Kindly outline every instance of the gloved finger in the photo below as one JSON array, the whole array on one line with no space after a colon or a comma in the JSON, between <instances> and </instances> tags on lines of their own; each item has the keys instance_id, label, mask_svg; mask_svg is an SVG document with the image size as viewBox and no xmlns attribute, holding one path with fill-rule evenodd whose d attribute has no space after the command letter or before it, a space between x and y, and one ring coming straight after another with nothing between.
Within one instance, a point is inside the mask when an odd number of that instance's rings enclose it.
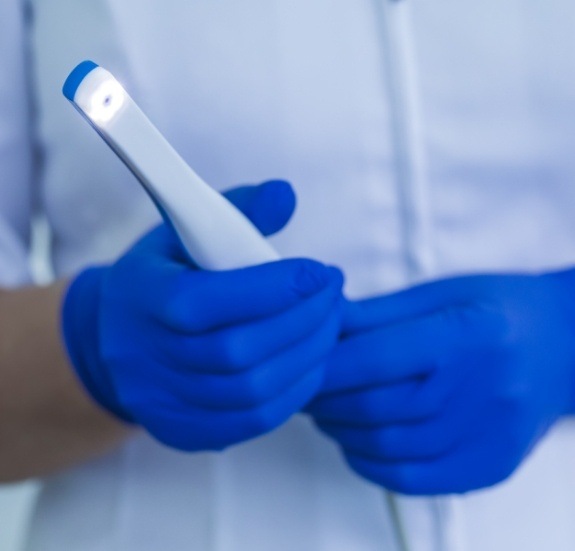
<instances>
[{"instance_id":1,"label":"gloved finger","mask_svg":"<svg viewBox=\"0 0 575 551\"><path fill-rule=\"evenodd\" d=\"M339 330L339 320L334 316L329 316L314 333L292 347L282 351L277 355L266 361L254 369L224 376L190 371L160 370L155 385L170 389L182 402L207 409L224 410L250 409L271 401L284 392L310 371L318 369L318 365L323 365L338 336Z\"/></svg>"},{"instance_id":2,"label":"gloved finger","mask_svg":"<svg viewBox=\"0 0 575 551\"><path fill-rule=\"evenodd\" d=\"M335 424L352 427L364 427L379 426L389 421L390 417L396 417L395 411L405 409L405 404L417 403L415 399L421 384L419 378L414 379L390 385L380 385L365 389L355 389L350 391L324 395L322 391L311 403L306 410L317 422Z\"/></svg>"},{"instance_id":3,"label":"gloved finger","mask_svg":"<svg viewBox=\"0 0 575 551\"><path fill-rule=\"evenodd\" d=\"M237 270L214 272L199 272L182 268L176 273L164 273L156 279L153 296L150 296L150 310L159 322L176 331L188 333L201 333L274 315L286 310L329 287L334 288L341 286L342 276L338 270L308 259L289 259Z\"/></svg>"},{"instance_id":4,"label":"gloved finger","mask_svg":"<svg viewBox=\"0 0 575 551\"><path fill-rule=\"evenodd\" d=\"M376 427L386 424L420 421L424 419L438 415L444 407L449 395L449 386L445 384L436 384L428 378L421 379L415 378L400 383L360 390L325 395L321 393L309 406L307 410L317 421L325 423L335 423L351 427ZM433 377L439 376L435 373Z\"/></svg>"},{"instance_id":5,"label":"gloved finger","mask_svg":"<svg viewBox=\"0 0 575 551\"><path fill-rule=\"evenodd\" d=\"M185 404L164 406L159 410L151 408L143 410L137 421L149 431L158 440L171 447L185 451L208 450L221 450L231 445L268 433L283 424L294 414L298 412L313 398L321 384L323 377L323 369L319 368L308 372L295 384L275 399L255 409L240 409L231 416L229 411L219 411L207 410Z\"/></svg>"},{"instance_id":6,"label":"gloved finger","mask_svg":"<svg viewBox=\"0 0 575 551\"><path fill-rule=\"evenodd\" d=\"M384 462L351 452L346 452L345 457L350 467L361 476L392 491L408 495L434 495L462 493L491 486L505 479L514 471L518 464L518 460L493 460L491 448L463 446L454 453L428 460Z\"/></svg>"},{"instance_id":7,"label":"gloved finger","mask_svg":"<svg viewBox=\"0 0 575 551\"><path fill-rule=\"evenodd\" d=\"M424 376L418 376L394 383L325 393L324 388L309 406L308 412L318 420L328 423L336 423L353 427L371 427L390 424L419 421L435 416L444 411L448 402L456 393L461 391L461 386L468 375L465 369L451 368L447 365Z\"/></svg>"},{"instance_id":8,"label":"gloved finger","mask_svg":"<svg viewBox=\"0 0 575 551\"><path fill-rule=\"evenodd\" d=\"M451 408L443 414L421 421L372 427L351 427L343 425L318 422L320 429L334 439L348 452L381 461L410 461L436 458L450 453L464 442L467 436L466 429L473 422L472 418L473 414L468 411L455 411Z\"/></svg>"},{"instance_id":9,"label":"gloved finger","mask_svg":"<svg viewBox=\"0 0 575 551\"><path fill-rule=\"evenodd\" d=\"M151 258L160 259L159 266L172 265L174 269L180 268L179 264L184 264L189 269L190 263L181 243L174 229L168 223L161 223L149 231L132 246L129 255L120 261L140 264L140 270L148 268L156 268L159 262L149 262ZM141 274L135 271L134 276L146 275L145 271Z\"/></svg>"},{"instance_id":10,"label":"gloved finger","mask_svg":"<svg viewBox=\"0 0 575 551\"><path fill-rule=\"evenodd\" d=\"M479 276L467 276L440 280L423 284L392 294L359 301L348 301L344 316L342 330L345 335L350 335L367 331L382 326L401 323L412 318L428 316L439 310L456 307L476 297L481 288L483 279Z\"/></svg>"},{"instance_id":11,"label":"gloved finger","mask_svg":"<svg viewBox=\"0 0 575 551\"><path fill-rule=\"evenodd\" d=\"M464 327L465 322L458 319L464 314L440 312L427 317L417 318L408 322L382 327L344 339L340 343L329 361L326 379L322 394L329 394L354 389L368 388L373 386L394 384L415 377L428 376L440 368L449 364L451 359L461 348L466 346L470 336Z\"/></svg>"},{"instance_id":12,"label":"gloved finger","mask_svg":"<svg viewBox=\"0 0 575 551\"><path fill-rule=\"evenodd\" d=\"M288 182L280 180L271 180L258 185L236 187L224 192L224 196L238 208L258 229L264 235L270 235L279 231L287 224L296 208L296 197L292 187Z\"/></svg>"},{"instance_id":13,"label":"gloved finger","mask_svg":"<svg viewBox=\"0 0 575 551\"><path fill-rule=\"evenodd\" d=\"M339 272L334 271L331 276L331 281L324 289L289 309L273 316L191 337L185 337L180 334L166 331L163 346L170 364L182 370L226 374L247 370L291 347L313 334L328 317L335 317L339 325L342 278ZM327 353L336 345L335 337L326 348Z\"/></svg>"},{"instance_id":14,"label":"gloved finger","mask_svg":"<svg viewBox=\"0 0 575 551\"><path fill-rule=\"evenodd\" d=\"M349 452L344 454L347 462L351 469L364 478L391 491L406 495L439 495L447 493L454 493L465 490L455 486L452 475L445 466L451 461L443 459L420 462L383 462ZM432 479L432 473L436 476L441 478L436 480Z\"/></svg>"}]
</instances>

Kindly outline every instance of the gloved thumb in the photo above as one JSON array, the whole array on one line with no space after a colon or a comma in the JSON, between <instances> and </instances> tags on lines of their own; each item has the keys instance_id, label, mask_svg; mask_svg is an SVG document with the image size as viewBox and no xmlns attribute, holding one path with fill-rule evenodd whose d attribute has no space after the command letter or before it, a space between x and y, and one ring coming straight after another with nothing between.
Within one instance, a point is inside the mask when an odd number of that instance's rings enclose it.
<instances>
[{"instance_id":1,"label":"gloved thumb","mask_svg":"<svg viewBox=\"0 0 575 551\"><path fill-rule=\"evenodd\" d=\"M296 207L296 197L292 187L288 182L280 180L273 180L257 185L249 185L234 188L225 192L224 196L238 208L258 229L264 235L271 235L282 229L290 219Z\"/></svg>"}]
</instances>

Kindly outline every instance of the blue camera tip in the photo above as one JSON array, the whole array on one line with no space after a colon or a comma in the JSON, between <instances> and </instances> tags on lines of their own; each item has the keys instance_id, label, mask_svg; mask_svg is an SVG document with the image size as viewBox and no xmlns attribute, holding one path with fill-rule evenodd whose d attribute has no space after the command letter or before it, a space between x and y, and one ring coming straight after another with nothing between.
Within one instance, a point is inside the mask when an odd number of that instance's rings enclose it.
<instances>
[{"instance_id":1,"label":"blue camera tip","mask_svg":"<svg viewBox=\"0 0 575 551\"><path fill-rule=\"evenodd\" d=\"M63 87L63 95L69 100L73 102L76 91L86 76L93 70L99 66L92 61L87 60L79 64L70 74L66 80Z\"/></svg>"}]
</instances>

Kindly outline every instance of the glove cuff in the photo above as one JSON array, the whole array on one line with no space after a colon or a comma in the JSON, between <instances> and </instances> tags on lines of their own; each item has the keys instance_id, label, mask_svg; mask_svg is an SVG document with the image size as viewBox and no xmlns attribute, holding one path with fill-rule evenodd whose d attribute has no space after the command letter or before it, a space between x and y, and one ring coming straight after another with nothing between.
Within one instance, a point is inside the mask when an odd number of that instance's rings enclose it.
<instances>
[{"instance_id":1,"label":"glove cuff","mask_svg":"<svg viewBox=\"0 0 575 551\"><path fill-rule=\"evenodd\" d=\"M106 367L100 359L99 354L99 307L101 283L107 269L106 267L97 267L87 269L78 275L69 286L63 300L61 325L64 344L71 364L78 378L91 397L102 407L124 422L133 423L132 419L120 406L115 398L115 391L106 371Z\"/></svg>"}]
</instances>

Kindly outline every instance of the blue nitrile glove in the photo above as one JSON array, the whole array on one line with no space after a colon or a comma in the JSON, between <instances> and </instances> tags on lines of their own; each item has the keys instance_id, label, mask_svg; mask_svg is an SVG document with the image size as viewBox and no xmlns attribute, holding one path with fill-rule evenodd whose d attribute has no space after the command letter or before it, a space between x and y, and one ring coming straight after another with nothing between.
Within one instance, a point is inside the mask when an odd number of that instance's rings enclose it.
<instances>
[{"instance_id":1,"label":"blue nitrile glove","mask_svg":"<svg viewBox=\"0 0 575 551\"><path fill-rule=\"evenodd\" d=\"M343 337L329 362L322 394L307 408L321 429L340 443L349 464L357 473L391 490L409 494L435 494L463 492L495 484L509 476L558 418L573 411L575 402L575 270L544 275L493 275L461 277L423 285L400 293L346 305Z\"/></svg>"},{"instance_id":2,"label":"blue nitrile glove","mask_svg":"<svg viewBox=\"0 0 575 551\"><path fill-rule=\"evenodd\" d=\"M165 445L188 451L219 449L271 431L301 409L315 394L323 382L325 360L337 341L340 325L342 273L309 259L286 260L238 270L217 272L195 270L186 259L177 238L170 228L163 224L145 236L113 265L88 269L73 280L65 299L63 311L63 330L69 355L81 381L98 403L124 420L140 425ZM265 185L231 191L228 196L266 233L280 229L287 221L294 207L294 194L286 183L272 182Z\"/></svg>"}]
</instances>

